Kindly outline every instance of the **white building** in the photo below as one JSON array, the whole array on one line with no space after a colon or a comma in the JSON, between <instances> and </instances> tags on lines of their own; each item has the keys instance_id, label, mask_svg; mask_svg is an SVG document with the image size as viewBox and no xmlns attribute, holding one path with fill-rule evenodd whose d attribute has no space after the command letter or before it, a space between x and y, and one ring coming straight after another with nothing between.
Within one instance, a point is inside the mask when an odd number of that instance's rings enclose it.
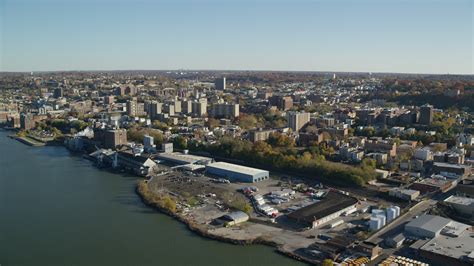
<instances>
[{"instance_id":1,"label":"white building","mask_svg":"<svg viewBox=\"0 0 474 266\"><path fill-rule=\"evenodd\" d=\"M411 221L405 225L405 231L410 234L418 237L425 238L433 238L439 236L443 228L445 228L452 220L438 216L428 215L421 215L421 216Z\"/></svg>"},{"instance_id":2,"label":"white building","mask_svg":"<svg viewBox=\"0 0 474 266\"><path fill-rule=\"evenodd\" d=\"M443 201L455 209L455 211L462 215L469 217L474 217L474 199L465 197L455 196L454 195L449 197Z\"/></svg>"},{"instance_id":3,"label":"white building","mask_svg":"<svg viewBox=\"0 0 474 266\"><path fill-rule=\"evenodd\" d=\"M431 160L433 159L433 155L431 150L428 148L425 147L423 148L416 149L413 156L415 157L413 158L419 159L424 161Z\"/></svg>"}]
</instances>

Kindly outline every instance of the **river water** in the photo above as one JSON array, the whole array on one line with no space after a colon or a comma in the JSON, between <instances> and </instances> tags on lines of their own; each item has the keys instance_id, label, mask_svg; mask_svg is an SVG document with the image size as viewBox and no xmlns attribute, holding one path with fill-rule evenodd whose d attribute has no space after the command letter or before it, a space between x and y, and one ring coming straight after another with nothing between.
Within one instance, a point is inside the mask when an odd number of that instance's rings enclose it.
<instances>
[{"instance_id":1,"label":"river water","mask_svg":"<svg viewBox=\"0 0 474 266\"><path fill-rule=\"evenodd\" d=\"M205 239L190 232L180 223L145 206L134 192L137 177L114 174L93 167L90 162L78 156L72 156L64 147L30 147L7 137L8 132L0 131L0 266L19 265L273 265L301 265L300 263L276 253L272 248L260 245L238 246Z\"/></svg>"}]
</instances>

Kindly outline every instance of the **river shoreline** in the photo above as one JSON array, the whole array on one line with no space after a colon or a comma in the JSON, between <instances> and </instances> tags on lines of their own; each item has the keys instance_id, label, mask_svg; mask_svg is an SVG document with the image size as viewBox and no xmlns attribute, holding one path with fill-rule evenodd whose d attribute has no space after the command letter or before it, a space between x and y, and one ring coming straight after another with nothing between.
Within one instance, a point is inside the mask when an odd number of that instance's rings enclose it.
<instances>
[{"instance_id":1,"label":"river shoreline","mask_svg":"<svg viewBox=\"0 0 474 266\"><path fill-rule=\"evenodd\" d=\"M254 244L261 245L265 245L274 248L279 253L295 260L306 263L316 265L314 261L309 260L289 250L284 249L281 244L275 242L261 237L257 237L244 239L237 239L212 233L206 228L195 223L190 219L179 213L173 212L157 204L145 193L139 189L141 182L145 183L146 179L142 179L135 185L135 194L138 195L142 203L151 208L161 213L166 215L183 224L186 225L187 229L201 237L235 245L250 245ZM28 146L39 147L48 146L52 145L48 143L40 143L43 145L36 145L27 139L12 135L7 136ZM57 143L53 146L65 146Z\"/></svg>"},{"instance_id":2,"label":"river shoreline","mask_svg":"<svg viewBox=\"0 0 474 266\"><path fill-rule=\"evenodd\" d=\"M229 243L236 245L246 245L259 244L269 246L275 248L277 252L281 254L302 262L314 265L318 265L313 261L309 260L292 252L288 250L283 249L281 245L273 241L267 240L260 237L253 238L251 239L241 240L214 234L213 234L206 229L195 224L189 219L179 213L173 212L153 202L153 200L149 194L145 193L140 187L142 181L146 186L146 181L141 179L136 186L135 191L140 198L143 203L149 207L154 209L161 213L165 214L186 225L187 228L194 233L202 237L222 242Z\"/></svg>"}]
</instances>

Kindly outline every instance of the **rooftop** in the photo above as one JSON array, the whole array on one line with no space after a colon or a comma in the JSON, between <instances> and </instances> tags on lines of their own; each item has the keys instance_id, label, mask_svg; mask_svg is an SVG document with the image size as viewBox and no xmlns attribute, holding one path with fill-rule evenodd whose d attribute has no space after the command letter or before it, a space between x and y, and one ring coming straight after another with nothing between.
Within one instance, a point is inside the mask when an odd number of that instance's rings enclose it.
<instances>
[{"instance_id":1,"label":"rooftop","mask_svg":"<svg viewBox=\"0 0 474 266\"><path fill-rule=\"evenodd\" d=\"M166 160L186 164L196 163L200 161L212 161L212 158L187 154L175 152L173 153L159 153L157 156L158 159Z\"/></svg>"},{"instance_id":2,"label":"rooftop","mask_svg":"<svg viewBox=\"0 0 474 266\"><path fill-rule=\"evenodd\" d=\"M432 186L437 187L442 187L452 182L450 180L434 178L426 178L414 183L415 184L420 184Z\"/></svg>"},{"instance_id":3,"label":"rooftop","mask_svg":"<svg viewBox=\"0 0 474 266\"><path fill-rule=\"evenodd\" d=\"M472 248L474 244L474 233L470 230L465 232L458 237L453 237L444 235L440 235L437 237L432 239L420 248L422 250L458 259L469 256L473 252Z\"/></svg>"},{"instance_id":4,"label":"rooftop","mask_svg":"<svg viewBox=\"0 0 474 266\"><path fill-rule=\"evenodd\" d=\"M332 191L329 191L326 196L322 200L318 202L299 209L289 214L288 217L298 220L302 220L306 222L311 223L315 220L325 217L331 214L340 210L348 207L357 203L358 201L357 199L350 196L344 195L340 193Z\"/></svg>"},{"instance_id":5,"label":"rooftop","mask_svg":"<svg viewBox=\"0 0 474 266\"><path fill-rule=\"evenodd\" d=\"M442 162L434 162L433 165L439 167L444 167L455 168L462 169L469 168L469 166L457 164L453 164Z\"/></svg>"},{"instance_id":6,"label":"rooftop","mask_svg":"<svg viewBox=\"0 0 474 266\"><path fill-rule=\"evenodd\" d=\"M474 198L471 198L456 196L453 195L444 200L446 201L444 202L450 203L474 207Z\"/></svg>"},{"instance_id":7,"label":"rooftop","mask_svg":"<svg viewBox=\"0 0 474 266\"><path fill-rule=\"evenodd\" d=\"M253 175L258 174L264 172L268 172L268 171L255 168L248 167L229 163L223 162L217 162L209 164L208 163L208 167L210 167L229 171L238 172L250 175Z\"/></svg>"},{"instance_id":8,"label":"rooftop","mask_svg":"<svg viewBox=\"0 0 474 266\"><path fill-rule=\"evenodd\" d=\"M411 221L407 224L406 223L405 227L416 227L420 228L434 232L442 230L443 228L451 222L451 220L439 216L429 215L422 215L417 218Z\"/></svg>"}]
</instances>

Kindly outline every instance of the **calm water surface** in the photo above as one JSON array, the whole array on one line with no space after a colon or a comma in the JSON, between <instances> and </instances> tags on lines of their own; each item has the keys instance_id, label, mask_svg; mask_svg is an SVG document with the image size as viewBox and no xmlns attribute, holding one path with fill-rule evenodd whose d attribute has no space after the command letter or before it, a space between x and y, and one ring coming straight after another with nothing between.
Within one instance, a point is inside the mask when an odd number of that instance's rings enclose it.
<instances>
[{"instance_id":1,"label":"calm water surface","mask_svg":"<svg viewBox=\"0 0 474 266\"><path fill-rule=\"evenodd\" d=\"M300 263L276 253L272 248L260 245L244 246L236 246L202 238L187 230L185 226L162 214L156 212L144 206L134 192L136 177L119 175L99 170L79 156L72 156L64 147L30 147L7 137L8 132L0 131L0 265L156 265L301 265Z\"/></svg>"}]
</instances>

